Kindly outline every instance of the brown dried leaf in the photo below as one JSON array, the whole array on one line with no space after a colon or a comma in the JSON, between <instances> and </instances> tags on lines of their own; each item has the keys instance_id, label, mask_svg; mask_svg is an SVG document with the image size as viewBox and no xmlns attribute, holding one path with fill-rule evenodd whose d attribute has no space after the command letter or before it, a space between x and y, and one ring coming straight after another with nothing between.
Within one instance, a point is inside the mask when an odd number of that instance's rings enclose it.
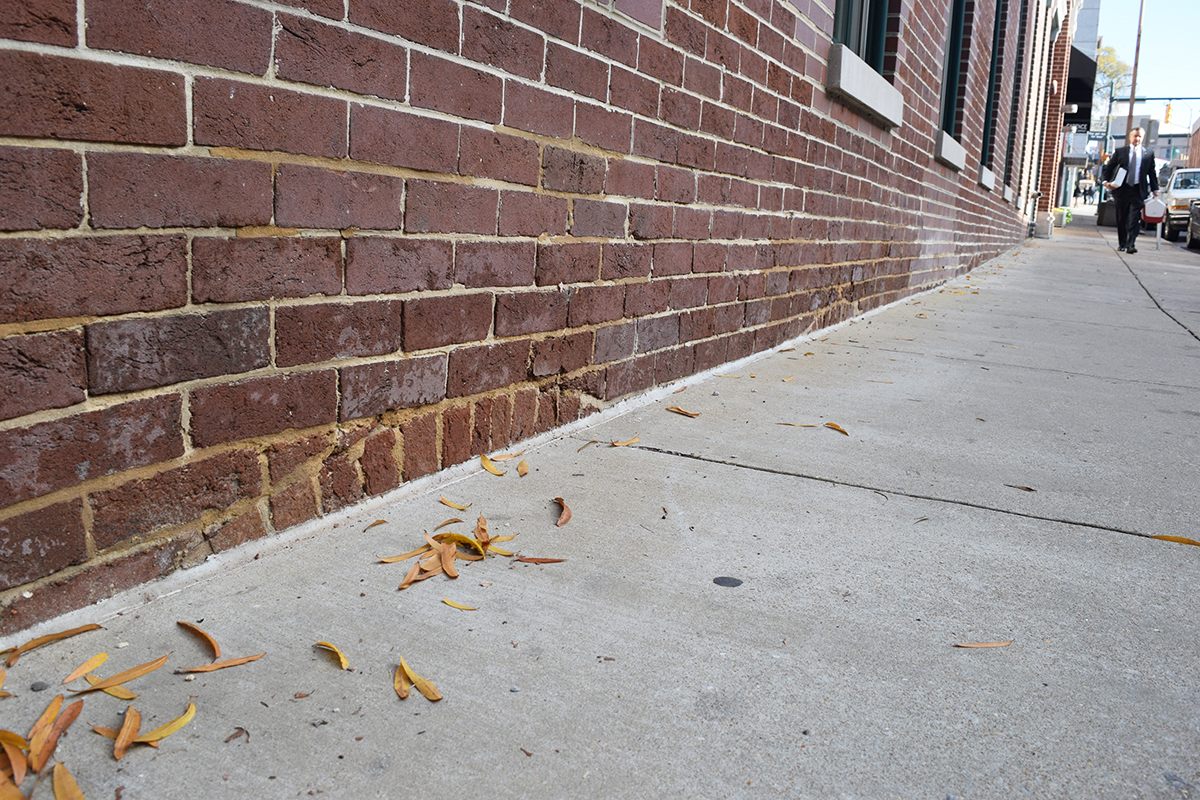
<instances>
[{"instance_id":1,"label":"brown dried leaf","mask_svg":"<svg viewBox=\"0 0 1200 800\"><path fill-rule=\"evenodd\" d=\"M667 411L671 412L691 418L695 418L700 416L700 412L689 411L678 406L671 406L666 408Z\"/></svg>"},{"instance_id":2,"label":"brown dried leaf","mask_svg":"<svg viewBox=\"0 0 1200 800\"><path fill-rule=\"evenodd\" d=\"M412 684L402 666L397 665L394 672L393 681L393 688L400 700L406 700L409 696Z\"/></svg>"},{"instance_id":3,"label":"brown dried leaf","mask_svg":"<svg viewBox=\"0 0 1200 800\"><path fill-rule=\"evenodd\" d=\"M229 743L241 737L245 737L247 744L250 740L250 735L247 729L240 726L236 726L232 734L225 739L223 743Z\"/></svg>"},{"instance_id":4,"label":"brown dried leaf","mask_svg":"<svg viewBox=\"0 0 1200 800\"><path fill-rule=\"evenodd\" d=\"M196 711L195 703L189 703L183 714L168 723L163 725L135 738L134 742L148 744L156 742L166 738L184 727L194 718Z\"/></svg>"},{"instance_id":5,"label":"brown dried leaf","mask_svg":"<svg viewBox=\"0 0 1200 800\"><path fill-rule=\"evenodd\" d=\"M485 556L485 551L479 542L471 538L461 534L449 532L444 532L431 537L437 542L442 543L451 542L462 545L476 552L481 556Z\"/></svg>"},{"instance_id":6,"label":"brown dried leaf","mask_svg":"<svg viewBox=\"0 0 1200 800\"><path fill-rule=\"evenodd\" d=\"M398 587L398 591L406 589L416 580L420 570L420 566L419 562L414 562L406 574L404 578Z\"/></svg>"},{"instance_id":7,"label":"brown dried leaf","mask_svg":"<svg viewBox=\"0 0 1200 800\"><path fill-rule=\"evenodd\" d=\"M80 665L67 676L63 679L62 683L67 684L76 680L103 664L108 658L108 653L101 652L88 659ZM0 680L1 685L4 680Z\"/></svg>"},{"instance_id":8,"label":"brown dried leaf","mask_svg":"<svg viewBox=\"0 0 1200 800\"><path fill-rule=\"evenodd\" d=\"M480 454L480 461L481 465L486 471L495 476L502 476L507 473L503 470L499 469L486 454Z\"/></svg>"},{"instance_id":9,"label":"brown dried leaf","mask_svg":"<svg viewBox=\"0 0 1200 800\"><path fill-rule=\"evenodd\" d=\"M61 736L77 719L83 708L83 700L78 700L65 708L48 730L44 730L39 734L40 746L35 747L35 742L31 739L29 757L29 766L32 771L39 773L47 766Z\"/></svg>"},{"instance_id":10,"label":"brown dried leaf","mask_svg":"<svg viewBox=\"0 0 1200 800\"><path fill-rule=\"evenodd\" d=\"M436 702L442 699L442 696L435 685L430 681L417 674L408 664L404 658L400 658L400 666L406 676L412 683L415 688L427 699L432 702Z\"/></svg>"},{"instance_id":11,"label":"brown dried leaf","mask_svg":"<svg viewBox=\"0 0 1200 800\"><path fill-rule=\"evenodd\" d=\"M457 517L452 517L444 520L439 523L433 529L435 532L441 528L451 524L463 523L464 519Z\"/></svg>"},{"instance_id":12,"label":"brown dried leaf","mask_svg":"<svg viewBox=\"0 0 1200 800\"><path fill-rule=\"evenodd\" d=\"M489 547L489 552L493 554L505 557L511 557L515 554L513 552L508 550L496 547L493 545Z\"/></svg>"},{"instance_id":13,"label":"brown dried leaf","mask_svg":"<svg viewBox=\"0 0 1200 800\"><path fill-rule=\"evenodd\" d=\"M465 511L472 505L468 503L464 505L448 500L445 496L439 497L439 502L444 505L459 511Z\"/></svg>"},{"instance_id":14,"label":"brown dried leaf","mask_svg":"<svg viewBox=\"0 0 1200 800\"><path fill-rule=\"evenodd\" d=\"M476 540L480 543L485 551L490 540L489 528L487 520L483 515L479 515L473 534Z\"/></svg>"},{"instance_id":15,"label":"brown dried leaf","mask_svg":"<svg viewBox=\"0 0 1200 800\"><path fill-rule=\"evenodd\" d=\"M789 383L794 381L795 380L795 376L787 376L782 379L782 382Z\"/></svg>"},{"instance_id":16,"label":"brown dried leaf","mask_svg":"<svg viewBox=\"0 0 1200 800\"><path fill-rule=\"evenodd\" d=\"M337 659L342 670L349 670L350 668L348 660L343 652L335 645L326 641L319 641L312 646L328 651L333 654Z\"/></svg>"},{"instance_id":17,"label":"brown dried leaf","mask_svg":"<svg viewBox=\"0 0 1200 800\"><path fill-rule=\"evenodd\" d=\"M556 497L552 500L561 507L560 515L556 523L556 527L563 527L572 519L572 513L565 500L561 497Z\"/></svg>"},{"instance_id":18,"label":"brown dried leaf","mask_svg":"<svg viewBox=\"0 0 1200 800\"><path fill-rule=\"evenodd\" d=\"M120 761L125 755L127 750L140 731L141 715L133 706L127 706L122 723L114 742L113 753L115 760Z\"/></svg>"},{"instance_id":19,"label":"brown dried leaf","mask_svg":"<svg viewBox=\"0 0 1200 800\"><path fill-rule=\"evenodd\" d=\"M26 800L25 796L15 784L10 781L7 775L4 771L0 771L0 800Z\"/></svg>"},{"instance_id":20,"label":"brown dried leaf","mask_svg":"<svg viewBox=\"0 0 1200 800\"><path fill-rule=\"evenodd\" d=\"M48 730L57 716L62 707L65 697L62 695L56 695L48 704L42 713L30 728L27 738L29 741L29 747L31 750L33 740L44 730Z\"/></svg>"},{"instance_id":21,"label":"brown dried leaf","mask_svg":"<svg viewBox=\"0 0 1200 800\"><path fill-rule=\"evenodd\" d=\"M167 661L169 653L153 661L144 663L109 677L84 689L74 689L70 691L80 694L92 692L123 684L144 676L162 667Z\"/></svg>"},{"instance_id":22,"label":"brown dried leaf","mask_svg":"<svg viewBox=\"0 0 1200 800\"><path fill-rule=\"evenodd\" d=\"M518 458L524 454L525 450L496 455L491 457L491 460L497 462L502 462L512 460Z\"/></svg>"},{"instance_id":23,"label":"brown dried leaf","mask_svg":"<svg viewBox=\"0 0 1200 800\"><path fill-rule=\"evenodd\" d=\"M517 466L517 472L519 476L523 478L528 474L529 470L528 464L525 460L521 460Z\"/></svg>"},{"instance_id":24,"label":"brown dried leaf","mask_svg":"<svg viewBox=\"0 0 1200 800\"><path fill-rule=\"evenodd\" d=\"M60 762L54 766L52 782L55 800L85 800L85 797L74 778L65 765Z\"/></svg>"},{"instance_id":25,"label":"brown dried leaf","mask_svg":"<svg viewBox=\"0 0 1200 800\"><path fill-rule=\"evenodd\" d=\"M563 563L566 559L554 558L519 556L515 560L522 563L539 564Z\"/></svg>"},{"instance_id":26,"label":"brown dried leaf","mask_svg":"<svg viewBox=\"0 0 1200 800\"><path fill-rule=\"evenodd\" d=\"M7 741L0 741L0 747L7 757L13 774L13 782L18 785L23 782L27 772L27 761L22 749Z\"/></svg>"},{"instance_id":27,"label":"brown dried leaf","mask_svg":"<svg viewBox=\"0 0 1200 800\"><path fill-rule=\"evenodd\" d=\"M955 643L951 647L960 648L976 649L989 648L998 648L1010 646L1014 640L1007 640L1005 641L984 642L964 643Z\"/></svg>"},{"instance_id":28,"label":"brown dried leaf","mask_svg":"<svg viewBox=\"0 0 1200 800\"><path fill-rule=\"evenodd\" d=\"M98 725L92 725L92 730L96 733L111 740L116 738L118 731L112 728ZM144 744L157 749L159 745L157 741L146 742L137 742L136 739L134 743Z\"/></svg>"},{"instance_id":29,"label":"brown dried leaf","mask_svg":"<svg viewBox=\"0 0 1200 800\"><path fill-rule=\"evenodd\" d=\"M818 424L812 423L779 422L776 425L803 428L815 428L820 427Z\"/></svg>"},{"instance_id":30,"label":"brown dried leaf","mask_svg":"<svg viewBox=\"0 0 1200 800\"><path fill-rule=\"evenodd\" d=\"M139 695L121 686L114 686L100 690L108 695L123 700L130 701L136 699ZM93 673L89 673L84 676L89 685L94 686L102 680Z\"/></svg>"},{"instance_id":31,"label":"brown dried leaf","mask_svg":"<svg viewBox=\"0 0 1200 800\"><path fill-rule=\"evenodd\" d=\"M597 444L601 444L600 440L589 440L578 448L576 452L581 452L588 447Z\"/></svg>"},{"instance_id":32,"label":"brown dried leaf","mask_svg":"<svg viewBox=\"0 0 1200 800\"><path fill-rule=\"evenodd\" d=\"M405 561L415 556L423 554L430 550L430 545L422 545L422 546L408 552L396 555L383 557L378 560L378 563L390 564Z\"/></svg>"},{"instance_id":33,"label":"brown dried leaf","mask_svg":"<svg viewBox=\"0 0 1200 800\"><path fill-rule=\"evenodd\" d=\"M451 600L447 598L443 598L441 602L450 607L463 611L473 611L478 610L477 607L470 606Z\"/></svg>"},{"instance_id":34,"label":"brown dried leaf","mask_svg":"<svg viewBox=\"0 0 1200 800\"><path fill-rule=\"evenodd\" d=\"M265 656L265 652L249 656L232 658L213 662L203 666L174 670L175 674L200 673L206 673L254 662Z\"/></svg>"},{"instance_id":35,"label":"brown dried leaf","mask_svg":"<svg viewBox=\"0 0 1200 800\"><path fill-rule=\"evenodd\" d=\"M610 441L610 447L627 447L640 442L640 435L635 435L633 438L621 441Z\"/></svg>"},{"instance_id":36,"label":"brown dried leaf","mask_svg":"<svg viewBox=\"0 0 1200 800\"><path fill-rule=\"evenodd\" d=\"M1200 546L1200 541L1199 541L1185 537L1172 535L1155 535L1150 537L1151 539L1196 546Z\"/></svg>"},{"instance_id":37,"label":"brown dried leaf","mask_svg":"<svg viewBox=\"0 0 1200 800\"><path fill-rule=\"evenodd\" d=\"M848 437L850 434L843 428L837 423L833 422L826 422L823 427L833 430L842 434Z\"/></svg>"},{"instance_id":38,"label":"brown dried leaf","mask_svg":"<svg viewBox=\"0 0 1200 800\"><path fill-rule=\"evenodd\" d=\"M1025 492L1032 493L1038 491L1034 488L1026 485L1021 485L1003 484L1007 487L1017 489Z\"/></svg>"},{"instance_id":39,"label":"brown dried leaf","mask_svg":"<svg viewBox=\"0 0 1200 800\"><path fill-rule=\"evenodd\" d=\"M5 665L10 668L14 666L21 655L48 644L59 641L83 633L102 628L97 624L89 624L75 628L34 638L18 646L0 651L0 655L9 654Z\"/></svg>"},{"instance_id":40,"label":"brown dried leaf","mask_svg":"<svg viewBox=\"0 0 1200 800\"><path fill-rule=\"evenodd\" d=\"M213 660L221 658L221 650L220 646L212 636L200 628L196 624L186 621L176 621L178 625L204 641L211 651Z\"/></svg>"},{"instance_id":41,"label":"brown dried leaf","mask_svg":"<svg viewBox=\"0 0 1200 800\"><path fill-rule=\"evenodd\" d=\"M457 549L453 544L449 543L440 546L441 566L446 575L452 579L458 578L459 574L454 564L455 556Z\"/></svg>"},{"instance_id":42,"label":"brown dried leaf","mask_svg":"<svg viewBox=\"0 0 1200 800\"><path fill-rule=\"evenodd\" d=\"M382 519L377 519L364 528L364 532L378 526L386 524L388 520Z\"/></svg>"}]
</instances>

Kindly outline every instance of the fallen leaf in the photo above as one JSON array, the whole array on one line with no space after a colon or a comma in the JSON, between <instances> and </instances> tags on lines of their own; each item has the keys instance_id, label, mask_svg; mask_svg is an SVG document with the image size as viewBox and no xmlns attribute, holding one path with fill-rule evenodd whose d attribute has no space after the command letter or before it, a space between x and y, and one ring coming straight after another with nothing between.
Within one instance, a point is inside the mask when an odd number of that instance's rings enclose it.
<instances>
[{"instance_id":1,"label":"fallen leaf","mask_svg":"<svg viewBox=\"0 0 1200 800\"><path fill-rule=\"evenodd\" d=\"M441 566L444 573L449 577L453 579L457 579L459 574L454 564L455 556L457 549L452 543L445 543L440 548Z\"/></svg>"},{"instance_id":2,"label":"fallen leaf","mask_svg":"<svg viewBox=\"0 0 1200 800\"><path fill-rule=\"evenodd\" d=\"M0 770L0 800L26 800L25 796L16 785L10 781L5 771Z\"/></svg>"},{"instance_id":3,"label":"fallen leaf","mask_svg":"<svg viewBox=\"0 0 1200 800\"><path fill-rule=\"evenodd\" d=\"M31 727L27 736L29 744L26 748L32 750L33 746L33 742L44 730L48 730L61 709L64 701L64 695L56 695L48 704L41 714Z\"/></svg>"},{"instance_id":4,"label":"fallen leaf","mask_svg":"<svg viewBox=\"0 0 1200 800\"><path fill-rule=\"evenodd\" d=\"M150 743L159 741L166 738L184 727L194 718L196 711L195 703L189 703L185 712L177 718L134 739L138 743Z\"/></svg>"},{"instance_id":5,"label":"fallen leaf","mask_svg":"<svg viewBox=\"0 0 1200 800\"><path fill-rule=\"evenodd\" d=\"M483 468L492 475L498 476L502 476L507 473L503 470L499 469L486 454L480 454L480 462Z\"/></svg>"},{"instance_id":6,"label":"fallen leaf","mask_svg":"<svg viewBox=\"0 0 1200 800\"><path fill-rule=\"evenodd\" d=\"M479 542L462 534L450 532L444 532L431 537L436 541L440 543L452 542L456 544L461 544L475 551L481 556L485 556L485 551Z\"/></svg>"},{"instance_id":7,"label":"fallen leaf","mask_svg":"<svg viewBox=\"0 0 1200 800\"><path fill-rule=\"evenodd\" d=\"M314 693L311 691L306 692L297 692L293 695L293 699L300 700L310 697Z\"/></svg>"},{"instance_id":8,"label":"fallen leaf","mask_svg":"<svg viewBox=\"0 0 1200 800\"><path fill-rule=\"evenodd\" d=\"M521 460L517 466L517 472L519 476L523 478L528 474L529 468L527 463L525 460Z\"/></svg>"},{"instance_id":9,"label":"fallen leaf","mask_svg":"<svg viewBox=\"0 0 1200 800\"><path fill-rule=\"evenodd\" d=\"M65 708L53 723L48 730L43 730L39 735L40 742L35 740L31 737L28 763L31 770L36 773L42 772L47 765L62 734L66 732L78 717L83 707L83 700L78 700Z\"/></svg>"},{"instance_id":10,"label":"fallen leaf","mask_svg":"<svg viewBox=\"0 0 1200 800\"><path fill-rule=\"evenodd\" d=\"M522 753L527 757L532 757L533 753L523 748L519 748Z\"/></svg>"},{"instance_id":11,"label":"fallen leaf","mask_svg":"<svg viewBox=\"0 0 1200 800\"><path fill-rule=\"evenodd\" d=\"M802 428L816 428L820 426L818 424L812 423L778 422L777 425L782 426L786 426Z\"/></svg>"},{"instance_id":12,"label":"fallen leaf","mask_svg":"<svg viewBox=\"0 0 1200 800\"><path fill-rule=\"evenodd\" d=\"M1200 546L1200 541L1199 541L1185 537L1172 535L1155 535L1150 537L1151 539L1196 546Z\"/></svg>"},{"instance_id":13,"label":"fallen leaf","mask_svg":"<svg viewBox=\"0 0 1200 800\"><path fill-rule=\"evenodd\" d=\"M27 761L22 749L6 741L0 741L0 747L6 755L13 774L13 782L18 785L22 783L27 773Z\"/></svg>"},{"instance_id":14,"label":"fallen leaf","mask_svg":"<svg viewBox=\"0 0 1200 800\"><path fill-rule=\"evenodd\" d=\"M927 521L930 519L927 517L923 517L916 519L913 524L921 523L922 522Z\"/></svg>"},{"instance_id":15,"label":"fallen leaf","mask_svg":"<svg viewBox=\"0 0 1200 800\"><path fill-rule=\"evenodd\" d=\"M101 665L109 658L107 653L101 652L88 659L80 665L67 676L63 679L62 683L67 684L73 682Z\"/></svg>"},{"instance_id":16,"label":"fallen leaf","mask_svg":"<svg viewBox=\"0 0 1200 800\"><path fill-rule=\"evenodd\" d=\"M739 374L720 374L715 376L718 378L722 378L737 379L743 377Z\"/></svg>"},{"instance_id":17,"label":"fallen leaf","mask_svg":"<svg viewBox=\"0 0 1200 800\"><path fill-rule=\"evenodd\" d=\"M489 528L487 520L483 515L479 515L476 524L473 534L475 538L485 550L490 539Z\"/></svg>"},{"instance_id":18,"label":"fallen leaf","mask_svg":"<svg viewBox=\"0 0 1200 800\"><path fill-rule=\"evenodd\" d=\"M183 628L203 640L212 652L212 659L215 660L221 658L221 650L220 646L212 636L193 623L185 621L177 621L177 625Z\"/></svg>"},{"instance_id":19,"label":"fallen leaf","mask_svg":"<svg viewBox=\"0 0 1200 800\"><path fill-rule=\"evenodd\" d=\"M23 750L28 749L28 740L15 732L4 729L0 729L0 744L7 744Z\"/></svg>"},{"instance_id":20,"label":"fallen leaf","mask_svg":"<svg viewBox=\"0 0 1200 800\"><path fill-rule=\"evenodd\" d=\"M520 451L500 454L491 457L491 461L500 462L509 461L517 458L521 456L525 453L525 449Z\"/></svg>"},{"instance_id":21,"label":"fallen leaf","mask_svg":"<svg viewBox=\"0 0 1200 800\"><path fill-rule=\"evenodd\" d=\"M119 699L130 701L136 699L138 695L122 686L113 686L102 689L104 693ZM99 677L90 673L83 676L90 685L94 686L102 681Z\"/></svg>"},{"instance_id":22,"label":"fallen leaf","mask_svg":"<svg viewBox=\"0 0 1200 800\"><path fill-rule=\"evenodd\" d=\"M400 700L406 700L409 696L412 684L402 666L397 665L394 672L393 681L393 688Z\"/></svg>"},{"instance_id":23,"label":"fallen leaf","mask_svg":"<svg viewBox=\"0 0 1200 800\"><path fill-rule=\"evenodd\" d=\"M636 434L633 438L621 441L610 441L610 447L627 447L640 442L640 436Z\"/></svg>"},{"instance_id":24,"label":"fallen leaf","mask_svg":"<svg viewBox=\"0 0 1200 800\"><path fill-rule=\"evenodd\" d=\"M795 376L787 376L782 379L782 382L789 383L794 381L795 380Z\"/></svg>"},{"instance_id":25,"label":"fallen leaf","mask_svg":"<svg viewBox=\"0 0 1200 800\"><path fill-rule=\"evenodd\" d=\"M700 412L695 412L686 410L678 406L671 406L666 408L667 411L692 418L700 417Z\"/></svg>"},{"instance_id":26,"label":"fallen leaf","mask_svg":"<svg viewBox=\"0 0 1200 800\"><path fill-rule=\"evenodd\" d=\"M92 729L94 732L111 740L115 739L118 733L118 731L110 727L98 725L91 725ZM136 743L141 743L156 749L160 746L158 742L135 742Z\"/></svg>"},{"instance_id":27,"label":"fallen leaf","mask_svg":"<svg viewBox=\"0 0 1200 800\"><path fill-rule=\"evenodd\" d=\"M815 353L810 351L802 354L805 357L810 357L815 355Z\"/></svg>"},{"instance_id":28,"label":"fallen leaf","mask_svg":"<svg viewBox=\"0 0 1200 800\"><path fill-rule=\"evenodd\" d=\"M167 661L169 653L153 661L144 663L109 677L84 689L72 689L71 691L79 694L92 692L123 684L144 676L162 667Z\"/></svg>"},{"instance_id":29,"label":"fallen leaf","mask_svg":"<svg viewBox=\"0 0 1200 800\"><path fill-rule=\"evenodd\" d=\"M791 347L787 347L789 348L784 348L779 350L780 353L792 352L797 348Z\"/></svg>"},{"instance_id":30,"label":"fallen leaf","mask_svg":"<svg viewBox=\"0 0 1200 800\"><path fill-rule=\"evenodd\" d=\"M489 548L489 552L498 555L505 557L510 557L515 554L511 551L507 550L490 545Z\"/></svg>"},{"instance_id":31,"label":"fallen leaf","mask_svg":"<svg viewBox=\"0 0 1200 800\"><path fill-rule=\"evenodd\" d=\"M335 655L339 662L341 670L348 670L350 669L348 660L342 651L335 645L326 641L319 641L313 646L325 650Z\"/></svg>"},{"instance_id":32,"label":"fallen leaf","mask_svg":"<svg viewBox=\"0 0 1200 800\"><path fill-rule=\"evenodd\" d=\"M562 497L554 497L553 501L561 506L561 510L560 515L556 523L556 527L563 527L571 520L572 516L571 510L565 501Z\"/></svg>"},{"instance_id":33,"label":"fallen leaf","mask_svg":"<svg viewBox=\"0 0 1200 800\"><path fill-rule=\"evenodd\" d=\"M244 737L248 743L250 740L250 735L247 729L238 725L232 734L225 739L223 743L229 743L240 737Z\"/></svg>"},{"instance_id":34,"label":"fallen leaf","mask_svg":"<svg viewBox=\"0 0 1200 800\"><path fill-rule=\"evenodd\" d=\"M420 570L420 563L413 563L398 587L398 591L406 589L415 581Z\"/></svg>"},{"instance_id":35,"label":"fallen leaf","mask_svg":"<svg viewBox=\"0 0 1200 800\"><path fill-rule=\"evenodd\" d=\"M113 753L115 760L120 761L124 756L128 748L139 733L141 717L139 712L132 706L127 706L122 723L114 742Z\"/></svg>"},{"instance_id":36,"label":"fallen leaf","mask_svg":"<svg viewBox=\"0 0 1200 800\"><path fill-rule=\"evenodd\" d=\"M445 526L452 524L462 523L464 520L458 517L452 517L444 520L434 527L433 530L436 531Z\"/></svg>"},{"instance_id":37,"label":"fallen leaf","mask_svg":"<svg viewBox=\"0 0 1200 800\"><path fill-rule=\"evenodd\" d=\"M1020 485L1004 484L1007 488L1012 488L1031 493L1038 491L1034 488L1029 486L1024 485Z\"/></svg>"},{"instance_id":38,"label":"fallen leaf","mask_svg":"<svg viewBox=\"0 0 1200 800\"><path fill-rule=\"evenodd\" d=\"M460 504L452 501L443 496L439 497L439 503L456 510L464 511L470 508L471 504Z\"/></svg>"},{"instance_id":39,"label":"fallen leaf","mask_svg":"<svg viewBox=\"0 0 1200 800\"><path fill-rule=\"evenodd\" d=\"M566 559L554 558L532 557L525 556L518 556L515 560L522 563L539 564L563 563Z\"/></svg>"},{"instance_id":40,"label":"fallen leaf","mask_svg":"<svg viewBox=\"0 0 1200 800\"><path fill-rule=\"evenodd\" d=\"M469 606L446 598L442 598L442 603L457 610L466 611L474 611L479 609L477 607Z\"/></svg>"},{"instance_id":41,"label":"fallen leaf","mask_svg":"<svg viewBox=\"0 0 1200 800\"><path fill-rule=\"evenodd\" d=\"M848 437L850 434L843 428L837 423L833 422L826 422L823 427L833 430L842 434Z\"/></svg>"},{"instance_id":42,"label":"fallen leaf","mask_svg":"<svg viewBox=\"0 0 1200 800\"><path fill-rule=\"evenodd\" d=\"M364 528L364 532L378 526L386 524L388 520L382 519L377 519Z\"/></svg>"},{"instance_id":43,"label":"fallen leaf","mask_svg":"<svg viewBox=\"0 0 1200 800\"><path fill-rule=\"evenodd\" d=\"M220 661L215 661L206 665L190 668L178 669L173 672L177 674L200 673L206 673L237 666L256 661L265 656L265 652L249 656L232 658Z\"/></svg>"},{"instance_id":44,"label":"fallen leaf","mask_svg":"<svg viewBox=\"0 0 1200 800\"><path fill-rule=\"evenodd\" d=\"M1012 644L1014 640L1008 640L1006 641L983 642L967 643L955 643L951 647L974 649L1007 647Z\"/></svg>"},{"instance_id":45,"label":"fallen leaf","mask_svg":"<svg viewBox=\"0 0 1200 800\"><path fill-rule=\"evenodd\" d=\"M60 762L55 764L52 782L55 800L84 800L84 796L76 781L66 766Z\"/></svg>"},{"instance_id":46,"label":"fallen leaf","mask_svg":"<svg viewBox=\"0 0 1200 800\"><path fill-rule=\"evenodd\" d=\"M75 628L34 638L20 645L0 651L0 655L9 654L5 665L10 668L14 666L21 655L48 644L56 642L79 634L102 628L97 624L89 624Z\"/></svg>"},{"instance_id":47,"label":"fallen leaf","mask_svg":"<svg viewBox=\"0 0 1200 800\"><path fill-rule=\"evenodd\" d=\"M577 449L577 453L582 451L588 447L597 444L601 444L600 440L596 440L592 439L594 440L589 440Z\"/></svg>"},{"instance_id":48,"label":"fallen leaf","mask_svg":"<svg viewBox=\"0 0 1200 800\"><path fill-rule=\"evenodd\" d=\"M423 545L405 553L391 556L381 557L377 562L386 564L406 561L412 557L426 553L431 549L429 545Z\"/></svg>"},{"instance_id":49,"label":"fallen leaf","mask_svg":"<svg viewBox=\"0 0 1200 800\"><path fill-rule=\"evenodd\" d=\"M434 684L430 681L417 674L407 663L404 658L400 658L400 667L416 689L425 697L432 702L441 700L442 696Z\"/></svg>"}]
</instances>

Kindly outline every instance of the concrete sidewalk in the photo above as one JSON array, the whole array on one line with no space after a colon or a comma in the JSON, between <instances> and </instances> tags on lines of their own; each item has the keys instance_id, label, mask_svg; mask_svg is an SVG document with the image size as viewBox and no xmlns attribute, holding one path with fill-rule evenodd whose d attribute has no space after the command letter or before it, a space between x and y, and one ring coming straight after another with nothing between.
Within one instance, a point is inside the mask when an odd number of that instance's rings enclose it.
<instances>
[{"instance_id":1,"label":"concrete sidewalk","mask_svg":"<svg viewBox=\"0 0 1200 800\"><path fill-rule=\"evenodd\" d=\"M91 798L206 797L648 798L1009 797L1183 798L1200 796L1199 548L1146 538L1162 534L1200 538L1200 256L1171 246L1120 260L1109 233L1079 225L1017 251L946 287L773 354L538 443L525 454L532 472L493 477L472 463L363 509L38 627L27 636L97 620L106 628L34 652L10 671L0 725L25 732L54 692L30 692L34 680L56 683L83 659L102 649L112 654L105 675L172 651L171 668L203 663L208 655L174 621L201 621L231 656L267 651L259 662L186 680L165 668L131 685L148 726L173 718L194 697L197 718L156 750L137 749L118 764L90 724L118 726L124 702L95 694L58 752ZM421 544L421 532L455 513L437 503L439 494L474 505L462 517L488 516L493 534L520 533L513 549L566 562L537 566L493 558L396 593L406 567L373 562ZM400 655L438 684L446 700L396 699L390 674ZM330 639L346 651L353 671L342 672L311 644ZM555 495L565 497L575 517L558 529ZM1002 641L1007 648L956 649L954 643ZM842 425L849 437L827 428L780 426L785 423ZM639 436L634 446L580 445ZM444 597L479 608L465 613L441 604ZM693 419L665 411L671 404L701 413Z\"/></svg>"}]
</instances>

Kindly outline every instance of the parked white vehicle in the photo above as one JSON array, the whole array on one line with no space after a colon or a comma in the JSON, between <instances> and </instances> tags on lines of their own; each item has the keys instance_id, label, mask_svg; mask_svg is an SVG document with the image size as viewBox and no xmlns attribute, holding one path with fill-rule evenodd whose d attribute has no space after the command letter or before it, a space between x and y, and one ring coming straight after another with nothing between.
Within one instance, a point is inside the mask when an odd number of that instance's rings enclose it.
<instances>
[{"instance_id":1,"label":"parked white vehicle","mask_svg":"<svg viewBox=\"0 0 1200 800\"><path fill-rule=\"evenodd\" d=\"M1178 240L1181 233L1187 230L1189 222L1189 212L1191 201L1200 198L1200 169L1192 168L1185 168L1174 171L1161 198L1167 205L1168 216L1164 223L1163 234L1166 239L1173 242Z\"/></svg>"}]
</instances>

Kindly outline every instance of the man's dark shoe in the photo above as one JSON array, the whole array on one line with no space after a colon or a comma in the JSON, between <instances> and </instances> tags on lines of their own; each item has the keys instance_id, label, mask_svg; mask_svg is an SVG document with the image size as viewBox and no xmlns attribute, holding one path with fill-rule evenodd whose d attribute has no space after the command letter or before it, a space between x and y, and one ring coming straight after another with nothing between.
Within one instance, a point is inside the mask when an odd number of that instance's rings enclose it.
<instances>
[{"instance_id":1,"label":"man's dark shoe","mask_svg":"<svg viewBox=\"0 0 1200 800\"><path fill-rule=\"evenodd\" d=\"M1126 249L1127 248L1123 245L1122 245L1118 247L1118 249L1119 251L1124 252Z\"/></svg>"},{"instance_id":2,"label":"man's dark shoe","mask_svg":"<svg viewBox=\"0 0 1200 800\"><path fill-rule=\"evenodd\" d=\"M1126 248L1126 252L1130 254L1134 254L1138 252L1137 251L1136 247L1131 247Z\"/></svg>"}]
</instances>

